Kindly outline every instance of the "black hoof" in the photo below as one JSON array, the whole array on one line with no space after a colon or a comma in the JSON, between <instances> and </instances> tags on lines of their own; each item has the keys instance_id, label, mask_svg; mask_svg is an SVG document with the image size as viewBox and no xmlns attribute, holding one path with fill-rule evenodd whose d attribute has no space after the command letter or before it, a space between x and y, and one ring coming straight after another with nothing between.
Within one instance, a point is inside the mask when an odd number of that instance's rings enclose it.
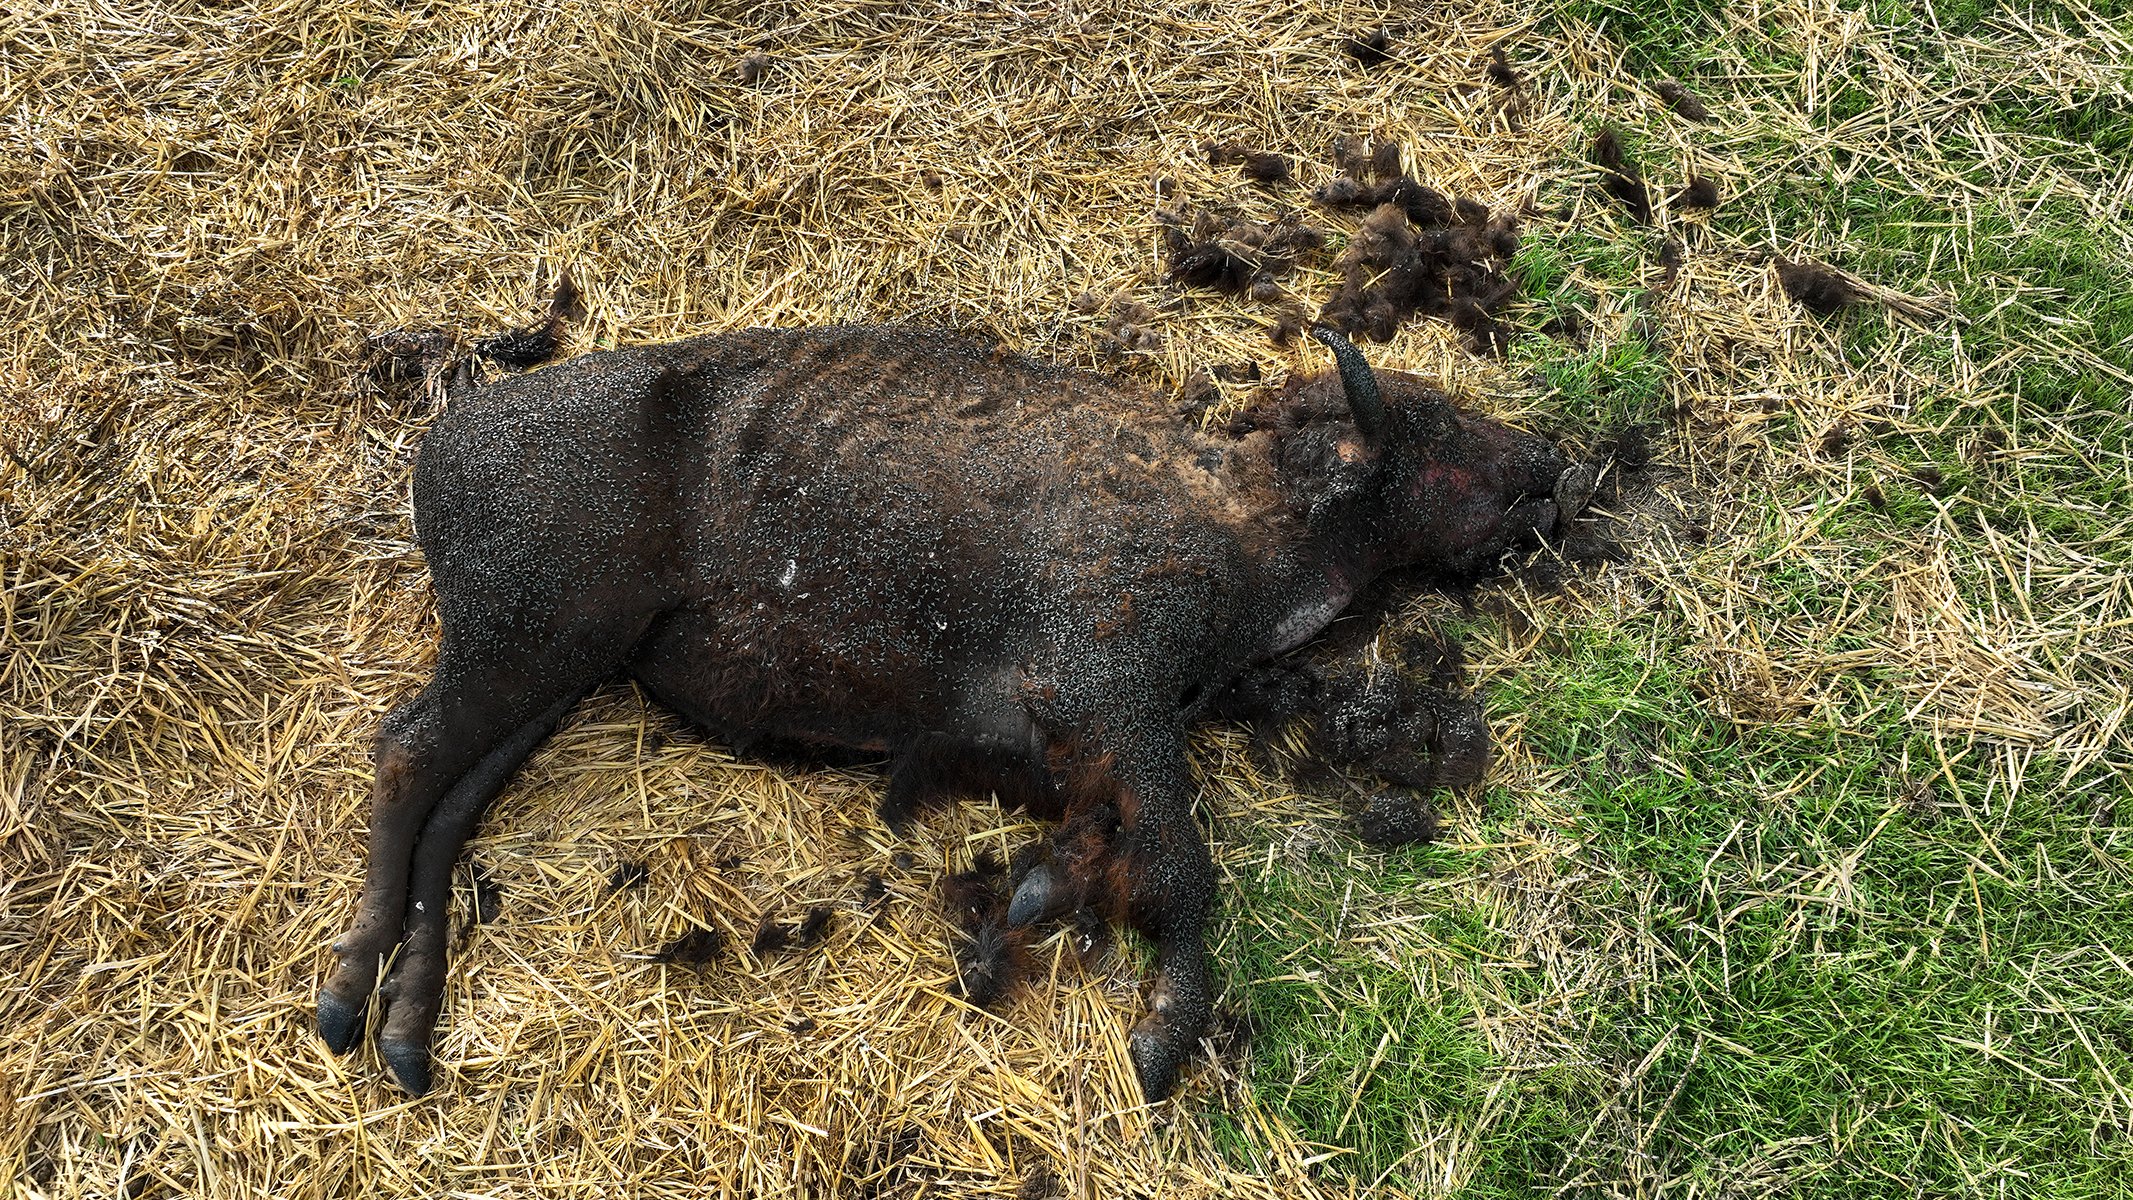
<instances>
[{"instance_id":1,"label":"black hoof","mask_svg":"<svg viewBox=\"0 0 2133 1200\"><path fill-rule=\"evenodd\" d=\"M378 1042L379 1052L399 1086L414 1097L429 1093L432 1085L431 1056L427 1045L383 1039Z\"/></svg>"},{"instance_id":2,"label":"black hoof","mask_svg":"<svg viewBox=\"0 0 2133 1200\"><path fill-rule=\"evenodd\" d=\"M1129 1053L1145 1100L1151 1104L1160 1102L1168 1097L1175 1086L1182 1057L1178 1048L1151 1031L1136 1031L1129 1039Z\"/></svg>"},{"instance_id":3,"label":"black hoof","mask_svg":"<svg viewBox=\"0 0 2133 1200\"><path fill-rule=\"evenodd\" d=\"M1006 918L1009 928L1023 928L1048 915L1053 907L1057 888L1052 871L1044 865L1040 864L1032 868L1013 893Z\"/></svg>"},{"instance_id":4,"label":"black hoof","mask_svg":"<svg viewBox=\"0 0 2133 1200\"><path fill-rule=\"evenodd\" d=\"M317 1003L317 1029L322 1040L334 1054L346 1054L353 1046L364 1028L365 1005L361 1003L352 1004L328 992L320 992Z\"/></svg>"}]
</instances>

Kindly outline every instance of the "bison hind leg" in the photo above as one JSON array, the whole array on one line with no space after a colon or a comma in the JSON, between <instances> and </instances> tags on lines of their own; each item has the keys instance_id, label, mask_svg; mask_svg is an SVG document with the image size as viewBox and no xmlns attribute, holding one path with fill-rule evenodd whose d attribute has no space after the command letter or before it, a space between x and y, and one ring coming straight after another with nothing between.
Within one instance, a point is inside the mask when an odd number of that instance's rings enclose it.
<instances>
[{"instance_id":1,"label":"bison hind leg","mask_svg":"<svg viewBox=\"0 0 2133 1200\"><path fill-rule=\"evenodd\" d=\"M1056 815L1060 806L1033 757L1020 749L989 741L967 739L926 732L903 743L890 769L890 779L876 810L885 826L899 836L907 833L913 819L927 804L944 797L994 795L1004 808L1024 808L1039 816Z\"/></svg>"}]
</instances>

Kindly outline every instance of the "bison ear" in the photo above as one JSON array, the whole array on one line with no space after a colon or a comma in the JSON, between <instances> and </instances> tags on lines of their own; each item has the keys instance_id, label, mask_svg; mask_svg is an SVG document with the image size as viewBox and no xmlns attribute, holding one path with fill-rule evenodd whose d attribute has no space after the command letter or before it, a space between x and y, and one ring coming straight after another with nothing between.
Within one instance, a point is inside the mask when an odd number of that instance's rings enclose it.
<instances>
[{"instance_id":1,"label":"bison ear","mask_svg":"<svg viewBox=\"0 0 2133 1200\"><path fill-rule=\"evenodd\" d=\"M1311 336L1329 348L1333 353L1346 400L1358 429L1368 444L1375 446L1380 442L1386 421L1386 408L1373 372L1366 359L1345 337L1331 327L1317 326L1311 330Z\"/></svg>"}]
</instances>

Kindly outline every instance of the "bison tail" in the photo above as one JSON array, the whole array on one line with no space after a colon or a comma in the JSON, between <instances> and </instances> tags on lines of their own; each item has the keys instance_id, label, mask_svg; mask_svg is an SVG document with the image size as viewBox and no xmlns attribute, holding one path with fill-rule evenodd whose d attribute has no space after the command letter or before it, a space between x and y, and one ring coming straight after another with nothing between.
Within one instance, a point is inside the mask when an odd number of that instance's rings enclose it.
<instances>
[{"instance_id":1,"label":"bison tail","mask_svg":"<svg viewBox=\"0 0 2133 1200\"><path fill-rule=\"evenodd\" d=\"M581 296L567 269L560 273L557 288L544 318L538 323L487 337L474 344L475 353L511 370L525 370L550 360L561 350L564 332L569 322L582 316Z\"/></svg>"}]
</instances>

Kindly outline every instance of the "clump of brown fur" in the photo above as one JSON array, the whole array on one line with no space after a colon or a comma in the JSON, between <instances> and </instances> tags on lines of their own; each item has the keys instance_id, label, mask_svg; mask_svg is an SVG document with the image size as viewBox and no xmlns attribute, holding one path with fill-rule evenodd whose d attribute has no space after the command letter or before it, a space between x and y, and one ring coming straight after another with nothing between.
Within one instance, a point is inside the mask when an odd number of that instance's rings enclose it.
<instances>
[{"instance_id":1,"label":"clump of brown fur","mask_svg":"<svg viewBox=\"0 0 2133 1200\"><path fill-rule=\"evenodd\" d=\"M1654 91L1672 111L1692 121L1701 122L1708 120L1711 114L1704 102L1679 81L1668 79L1654 85Z\"/></svg>"},{"instance_id":2,"label":"clump of brown fur","mask_svg":"<svg viewBox=\"0 0 2133 1200\"><path fill-rule=\"evenodd\" d=\"M1456 202L1400 172L1400 145L1387 139L1365 143L1361 138L1345 137L1337 139L1332 157L1343 174L1313 190L1313 200L1323 207L1372 210L1391 203L1401 208L1411 222L1426 228L1450 223L1458 216Z\"/></svg>"},{"instance_id":3,"label":"clump of brown fur","mask_svg":"<svg viewBox=\"0 0 2133 1200\"><path fill-rule=\"evenodd\" d=\"M741 86L753 86L761 82L773 65L773 61L769 55L761 51L753 51L742 58L734 69L734 78Z\"/></svg>"},{"instance_id":4,"label":"clump of brown fur","mask_svg":"<svg viewBox=\"0 0 2133 1200\"><path fill-rule=\"evenodd\" d=\"M1101 337L1103 348L1110 354L1158 350L1164 345L1164 335L1153 326L1159 315L1150 307L1125 295L1119 295L1108 301L1094 292L1084 291L1073 299L1072 304L1080 312L1091 315L1103 311L1108 303L1109 310Z\"/></svg>"},{"instance_id":5,"label":"clump of brown fur","mask_svg":"<svg viewBox=\"0 0 2133 1200\"><path fill-rule=\"evenodd\" d=\"M1439 821L1425 799L1432 790L1469 788L1484 775L1490 755L1489 735L1478 701L1455 693L1463 664L1459 645L1426 637L1403 640L1382 657L1376 643L1359 650L1329 643L1241 676L1215 703L1216 714L1248 724L1263 749L1271 750L1292 721L1310 719L1306 757L1290 764L1300 780L1358 774L1386 787L1370 793L1356 815L1359 834L1372 845L1391 846L1433 840Z\"/></svg>"},{"instance_id":6,"label":"clump of brown fur","mask_svg":"<svg viewBox=\"0 0 2133 1200\"><path fill-rule=\"evenodd\" d=\"M1502 269L1518 247L1515 221L1492 215L1486 207L1466 200L1452 206L1451 220L1439 224L1419 225L1401 205L1384 203L1369 215L1337 262L1344 276L1341 287L1322 309L1319 320L1351 335L1389 341L1403 321L1417 313L1447 321L1469 335L1477 351L1501 354L1508 346L1508 332L1492 316L1515 293L1516 285Z\"/></svg>"},{"instance_id":7,"label":"clump of brown fur","mask_svg":"<svg viewBox=\"0 0 2133 1200\"><path fill-rule=\"evenodd\" d=\"M1522 86L1523 81L1521 75L1509 64L1506 53L1501 42L1491 48L1490 59L1486 72L1489 79L1498 86L1507 90L1515 90Z\"/></svg>"},{"instance_id":8,"label":"clump of brown fur","mask_svg":"<svg viewBox=\"0 0 2133 1200\"><path fill-rule=\"evenodd\" d=\"M1677 281L1681 267L1685 264L1685 246L1678 237L1669 237L1663 244L1659 253L1659 262L1663 270L1663 286L1670 287Z\"/></svg>"},{"instance_id":9,"label":"clump of brown fur","mask_svg":"<svg viewBox=\"0 0 2133 1200\"><path fill-rule=\"evenodd\" d=\"M1708 177L1692 174L1686 184L1674 193L1671 202L1676 208L1715 209L1720 201L1720 192L1717 183Z\"/></svg>"},{"instance_id":10,"label":"clump of brown fur","mask_svg":"<svg viewBox=\"0 0 2133 1200\"><path fill-rule=\"evenodd\" d=\"M751 952L759 958L767 957L784 949L788 943L790 931L773 916L765 916L760 923L751 942Z\"/></svg>"},{"instance_id":11,"label":"clump of brown fur","mask_svg":"<svg viewBox=\"0 0 2133 1200\"><path fill-rule=\"evenodd\" d=\"M1303 333L1309 324L1309 317L1302 310L1288 309L1279 314L1274 324L1266 328L1270 341L1277 346L1287 346L1299 335Z\"/></svg>"},{"instance_id":12,"label":"clump of brown fur","mask_svg":"<svg viewBox=\"0 0 2133 1200\"><path fill-rule=\"evenodd\" d=\"M1380 28L1364 34L1348 37L1342 43L1342 52L1365 68L1373 68L1391 61L1393 57L1389 50L1391 38L1390 29Z\"/></svg>"},{"instance_id":13,"label":"clump of brown fur","mask_svg":"<svg viewBox=\"0 0 2133 1200\"><path fill-rule=\"evenodd\" d=\"M751 943L751 951L760 959L790 948L801 948L814 946L822 940L833 917L833 910L826 904L811 907L799 927L787 927L773 915L764 917L760 923Z\"/></svg>"},{"instance_id":14,"label":"clump of brown fur","mask_svg":"<svg viewBox=\"0 0 2133 1200\"><path fill-rule=\"evenodd\" d=\"M1324 246L1324 234L1292 213L1268 224L1203 210L1190 217L1190 228L1185 228L1185 214L1176 212L1161 213L1166 279L1171 282L1249 296L1262 301L1278 299L1283 294L1278 278L1291 272L1301 257Z\"/></svg>"},{"instance_id":15,"label":"clump of brown fur","mask_svg":"<svg viewBox=\"0 0 2133 1200\"><path fill-rule=\"evenodd\" d=\"M655 961L700 969L718 958L723 949L723 938L715 929L695 928L686 932L662 948L654 957Z\"/></svg>"},{"instance_id":16,"label":"clump of brown fur","mask_svg":"<svg viewBox=\"0 0 2133 1200\"><path fill-rule=\"evenodd\" d=\"M1864 298L1863 293L1842 273L1824 264L1804 260L1795 262L1781 259L1777 265L1780 282L1788 297L1819 315L1828 316Z\"/></svg>"},{"instance_id":17,"label":"clump of brown fur","mask_svg":"<svg viewBox=\"0 0 2133 1200\"><path fill-rule=\"evenodd\" d=\"M1292 162L1288 157L1274 152L1250 150L1235 141L1220 143L1210 142L1204 147L1213 166L1235 163L1242 177L1267 187L1288 182L1293 178Z\"/></svg>"},{"instance_id":18,"label":"clump of brown fur","mask_svg":"<svg viewBox=\"0 0 2133 1200\"><path fill-rule=\"evenodd\" d=\"M1212 375L1206 369L1196 369L1181 383L1177 396L1175 411L1189 420L1198 420L1207 410L1221 399L1221 393Z\"/></svg>"},{"instance_id":19,"label":"clump of brown fur","mask_svg":"<svg viewBox=\"0 0 2133 1200\"><path fill-rule=\"evenodd\" d=\"M1006 873L996 858L982 854L970 870L946 877L943 884L943 904L958 934L955 956L958 994L979 1008L990 1007L1029 974L1025 931L1009 929L1006 919L1009 897L1001 888Z\"/></svg>"},{"instance_id":20,"label":"clump of brown fur","mask_svg":"<svg viewBox=\"0 0 2133 1200\"><path fill-rule=\"evenodd\" d=\"M1607 190L1639 222L1650 222L1653 206L1638 167L1627 159L1617 130L1608 126L1597 136L1592 146L1591 161L1601 170L1603 183Z\"/></svg>"},{"instance_id":21,"label":"clump of brown fur","mask_svg":"<svg viewBox=\"0 0 2133 1200\"><path fill-rule=\"evenodd\" d=\"M1508 334L1492 317L1516 288L1498 269L1517 251L1516 222L1497 217L1475 200L1449 198L1400 172L1400 148L1394 141L1342 137L1336 141L1332 158L1345 173L1314 191L1314 200L1330 208L1366 207L1372 210L1339 260L1344 282L1322 310L1318 320L1348 334L1389 341L1402 321L1418 312L1446 320L1470 335L1478 350L1500 353L1508 346ZM1300 331L1285 321L1269 331L1278 344Z\"/></svg>"}]
</instances>

